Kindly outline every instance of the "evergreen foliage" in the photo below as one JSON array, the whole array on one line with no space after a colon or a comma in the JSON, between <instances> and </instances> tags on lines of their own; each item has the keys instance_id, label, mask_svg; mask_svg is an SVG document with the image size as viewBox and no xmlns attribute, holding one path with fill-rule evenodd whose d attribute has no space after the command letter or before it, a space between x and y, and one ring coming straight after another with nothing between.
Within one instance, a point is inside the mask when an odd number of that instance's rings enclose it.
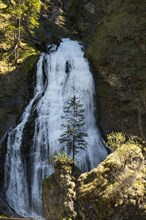
<instances>
[{"instance_id":1,"label":"evergreen foliage","mask_svg":"<svg viewBox=\"0 0 146 220\"><path fill-rule=\"evenodd\" d=\"M107 137L108 142L107 142L108 144L112 149L114 151L116 150L126 142L126 135L124 133L118 132L113 132L107 135Z\"/></svg>"},{"instance_id":2,"label":"evergreen foliage","mask_svg":"<svg viewBox=\"0 0 146 220\"><path fill-rule=\"evenodd\" d=\"M61 143L65 143L68 148L72 151L72 155L74 161L75 158L75 155L78 151L80 149L85 149L87 145L87 143L84 138L87 136L86 132L83 132L82 129L85 123L85 119L83 106L84 105L80 104L80 100L74 95L67 103L67 104L64 109L64 114L66 114L62 117L68 121L66 123L62 124L62 126L64 129L64 131L62 135L60 136L59 141Z\"/></svg>"},{"instance_id":3,"label":"evergreen foliage","mask_svg":"<svg viewBox=\"0 0 146 220\"><path fill-rule=\"evenodd\" d=\"M1 11L3 15L2 19L1 17L1 22L3 23L3 27L1 29L1 33L4 37L3 38L6 38L8 42L4 49L4 53L8 53L8 58L10 62L13 60L15 65L17 64L17 61L20 56L20 52L21 50L21 53L24 48L24 39L29 37L29 34L31 37L34 33L35 28L37 28L39 24L38 20L40 15L40 8L41 10L40 1L38 0L30 0L32 1L26 0L10 0L6 1L2 1L5 3L5 7L2 8ZM1 40L3 43L3 39Z\"/></svg>"},{"instance_id":4,"label":"evergreen foliage","mask_svg":"<svg viewBox=\"0 0 146 220\"><path fill-rule=\"evenodd\" d=\"M8 28L11 28L19 31L19 35L20 37L20 33L23 29L23 26L26 25L28 29L29 28L33 28L37 26L38 25L38 21L40 9L40 1L38 0L30 0L32 1L26 0L16 0L12 1L9 1L9 3L5 11L11 15L10 17L12 25Z\"/></svg>"}]
</instances>

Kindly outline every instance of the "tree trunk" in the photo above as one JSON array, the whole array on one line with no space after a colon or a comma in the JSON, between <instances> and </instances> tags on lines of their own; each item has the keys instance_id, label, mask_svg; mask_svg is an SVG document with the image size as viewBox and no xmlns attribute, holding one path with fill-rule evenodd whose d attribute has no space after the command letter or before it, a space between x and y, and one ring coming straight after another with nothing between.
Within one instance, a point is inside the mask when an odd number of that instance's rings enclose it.
<instances>
[{"instance_id":1,"label":"tree trunk","mask_svg":"<svg viewBox=\"0 0 146 220\"><path fill-rule=\"evenodd\" d=\"M72 148L73 152L73 162L75 159L75 137L73 135L73 138Z\"/></svg>"}]
</instances>

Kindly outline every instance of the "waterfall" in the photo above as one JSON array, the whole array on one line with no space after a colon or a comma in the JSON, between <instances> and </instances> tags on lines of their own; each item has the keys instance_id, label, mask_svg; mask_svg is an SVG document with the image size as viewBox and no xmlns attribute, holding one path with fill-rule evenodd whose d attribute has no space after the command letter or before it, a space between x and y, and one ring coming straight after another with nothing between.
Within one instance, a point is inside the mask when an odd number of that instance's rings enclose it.
<instances>
[{"instance_id":1,"label":"waterfall","mask_svg":"<svg viewBox=\"0 0 146 220\"><path fill-rule=\"evenodd\" d=\"M42 216L41 201L41 183L42 179L47 178L53 171L52 164L49 164L49 158L62 151L63 146L58 141L63 129L61 125L62 121L63 110L65 105L68 100L75 95L81 102L84 106L86 119L84 129L88 135L86 138L88 145L85 150L80 149L76 156L76 165L84 172L96 167L107 155L105 148L103 146L101 137L98 129L96 126L96 121L94 115L95 109L93 97L94 95L94 85L92 75L87 61L84 57L82 46L76 41L68 39L63 39L58 49L53 51L49 54L42 53L37 64L36 83L34 90L34 96L26 108L19 123L15 128L11 129L8 135L7 146L7 152L5 166L5 183L6 197L9 204L17 213L23 216ZM35 111L34 124L34 129L32 141L32 145L30 149L29 168L28 167L28 160L24 157L22 152L24 139L24 131Z\"/></svg>"}]
</instances>

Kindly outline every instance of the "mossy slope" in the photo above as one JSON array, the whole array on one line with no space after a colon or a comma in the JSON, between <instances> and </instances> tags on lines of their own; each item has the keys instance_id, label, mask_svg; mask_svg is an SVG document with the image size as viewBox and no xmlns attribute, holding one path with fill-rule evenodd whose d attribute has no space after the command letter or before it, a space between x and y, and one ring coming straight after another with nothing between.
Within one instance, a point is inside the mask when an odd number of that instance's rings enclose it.
<instances>
[{"instance_id":1,"label":"mossy slope","mask_svg":"<svg viewBox=\"0 0 146 220\"><path fill-rule=\"evenodd\" d=\"M77 195L77 199L79 206L80 214L82 217L82 219L98 219L102 220L109 219L131 219L135 220L142 219L144 220L146 215L146 198L145 165L145 154L142 149L140 145L136 144L128 143L130 144L124 144L115 152L108 156L108 158L95 169L90 172L81 175L78 181L79 183Z\"/></svg>"},{"instance_id":2,"label":"mossy slope","mask_svg":"<svg viewBox=\"0 0 146 220\"><path fill-rule=\"evenodd\" d=\"M133 0L123 1L119 0L105 1L107 2L101 0L96 3L96 14L102 15L96 19L96 29L88 39L88 46L86 55L92 63L95 69L96 86L100 108L100 123L104 133L108 133L112 131L123 131L127 133L136 134L144 138L146 133L146 108L145 104L146 100L146 67L145 63L146 55L146 32L145 28L146 24L146 1L137 1Z\"/></svg>"}]
</instances>

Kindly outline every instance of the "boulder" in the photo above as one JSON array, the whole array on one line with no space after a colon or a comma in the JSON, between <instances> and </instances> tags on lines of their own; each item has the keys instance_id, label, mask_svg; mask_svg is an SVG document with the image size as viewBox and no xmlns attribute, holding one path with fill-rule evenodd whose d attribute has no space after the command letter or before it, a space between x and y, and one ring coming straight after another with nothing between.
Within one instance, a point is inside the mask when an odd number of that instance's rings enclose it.
<instances>
[{"instance_id":1,"label":"boulder","mask_svg":"<svg viewBox=\"0 0 146 220\"><path fill-rule=\"evenodd\" d=\"M146 179L145 154L143 150L140 145L132 143L127 144L123 144L118 150L108 156L107 159L96 168L89 173L85 173L80 176L78 180L77 193L77 200L79 207L79 212L81 219L92 220L96 219L101 220L112 220L116 219L121 220L137 220L139 219L144 220L146 217L146 193Z\"/></svg>"}]
</instances>

